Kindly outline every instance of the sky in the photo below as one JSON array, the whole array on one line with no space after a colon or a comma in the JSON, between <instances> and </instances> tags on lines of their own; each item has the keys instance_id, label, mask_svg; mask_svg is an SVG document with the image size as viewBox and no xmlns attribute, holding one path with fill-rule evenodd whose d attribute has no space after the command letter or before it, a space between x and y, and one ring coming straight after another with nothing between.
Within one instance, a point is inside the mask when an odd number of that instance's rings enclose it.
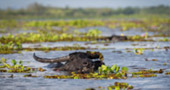
<instances>
[{"instance_id":1,"label":"sky","mask_svg":"<svg viewBox=\"0 0 170 90\"><path fill-rule=\"evenodd\" d=\"M0 8L3 9L9 8L16 9L25 8L29 5L36 2L46 6L63 7L70 6L68 7L75 8L90 8L88 7L100 8L104 7L111 8L117 8L121 7L122 8L130 6L133 7L147 7L152 6L163 5L170 6L170 0L0 0Z\"/></svg>"}]
</instances>

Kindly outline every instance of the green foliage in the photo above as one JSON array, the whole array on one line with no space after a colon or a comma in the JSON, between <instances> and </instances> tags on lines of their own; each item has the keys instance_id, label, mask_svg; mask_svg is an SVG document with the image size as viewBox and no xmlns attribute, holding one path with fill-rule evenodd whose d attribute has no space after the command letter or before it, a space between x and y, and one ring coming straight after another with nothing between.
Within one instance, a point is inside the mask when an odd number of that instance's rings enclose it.
<instances>
[{"instance_id":1,"label":"green foliage","mask_svg":"<svg viewBox=\"0 0 170 90\"><path fill-rule=\"evenodd\" d=\"M136 55L142 55L144 50L146 49L143 48L134 48L134 51Z\"/></svg>"},{"instance_id":2,"label":"green foliage","mask_svg":"<svg viewBox=\"0 0 170 90\"><path fill-rule=\"evenodd\" d=\"M164 41L165 42L170 41L168 38L165 37L159 41Z\"/></svg>"},{"instance_id":3,"label":"green foliage","mask_svg":"<svg viewBox=\"0 0 170 90\"><path fill-rule=\"evenodd\" d=\"M107 89L108 90L129 90L133 89L133 86L128 84L129 83L121 82L115 82L114 85L111 85L107 86ZM94 88L88 88L85 90L96 90ZM102 87L98 87L98 89L97 90L99 89L100 90L106 90L106 89L103 88L104 89L101 89Z\"/></svg>"},{"instance_id":4,"label":"green foliage","mask_svg":"<svg viewBox=\"0 0 170 90\"><path fill-rule=\"evenodd\" d=\"M129 7L123 8L114 9L106 8L83 8L85 9L79 8L67 8L69 7L64 8L60 8L44 6L40 4L35 3L33 4L32 4L25 9L21 9L15 10L12 9L0 10L1 15L0 18L9 19L15 18L16 19L31 19L35 18L42 19L46 18L48 19L52 19L56 18L56 19L60 18L64 19L62 18L100 18L105 17L103 18L109 17L113 17L117 16L122 17L122 15L126 16L127 17L130 15L143 15L145 18L147 14L152 15L164 15L168 16L169 15L170 7L168 6L162 6L164 5L150 7L144 8Z\"/></svg>"},{"instance_id":5,"label":"green foliage","mask_svg":"<svg viewBox=\"0 0 170 90\"><path fill-rule=\"evenodd\" d=\"M97 29L92 29L87 32L87 36L94 37L95 37L99 36L102 32Z\"/></svg>"},{"instance_id":6,"label":"green foliage","mask_svg":"<svg viewBox=\"0 0 170 90\"><path fill-rule=\"evenodd\" d=\"M77 74L74 72L72 72L72 75L53 75L51 76L47 75L43 77L46 78L50 78L65 79L69 79L67 78L74 79L88 79L92 78L99 79L125 79L127 78L127 74L126 76L128 69L127 67L122 67L120 72L119 68L120 70L119 66L115 65L112 66L112 70L111 67L103 65L100 67L99 66L98 72L91 73L87 74ZM114 67L116 68L113 68Z\"/></svg>"},{"instance_id":7,"label":"green foliage","mask_svg":"<svg viewBox=\"0 0 170 90\"><path fill-rule=\"evenodd\" d=\"M22 48L22 44L18 42L14 43L16 42L10 41L8 43L7 39L6 42L4 39L5 44L0 43L0 53L4 53L4 54L8 53L12 53L17 50L21 50ZM0 37L3 39L5 37Z\"/></svg>"},{"instance_id":8,"label":"green foliage","mask_svg":"<svg viewBox=\"0 0 170 90\"><path fill-rule=\"evenodd\" d=\"M18 22L15 20L0 20L0 28L7 28L8 25L8 28L17 27L18 26Z\"/></svg>"},{"instance_id":9,"label":"green foliage","mask_svg":"<svg viewBox=\"0 0 170 90\"><path fill-rule=\"evenodd\" d=\"M92 29L85 33L78 31L77 27L78 28L89 27L100 26L104 26L112 28L121 28L122 30L126 30L140 28L146 31L146 32L142 37L141 35L129 36L127 41L147 41L151 40L149 35L148 37L148 35L147 31L157 31L162 34L165 38L159 41L170 41L168 38L167 39L162 31L167 30L169 30L169 24L170 20L169 18L157 17L151 17L153 18L145 19L129 20L125 19L119 20L85 20L87 19L79 20L63 20L53 21L49 20L41 21L26 21L8 20L4 20L0 21L0 30L1 28L7 32L11 32L7 30L11 28L13 29L18 28L34 29L38 31L36 33L30 32L32 33L20 33L15 35L11 34L6 35L0 37L0 53L6 54L9 53L14 53L18 52L18 53L22 50L32 51L33 50L41 50L45 51L54 50L64 50L87 49L83 47L72 47L74 48L68 47L62 47L52 48L44 47L37 49L39 48L23 48L22 45L24 43L28 43L47 42L68 41L90 41L97 44L97 40L99 40L104 37L101 36L101 31L97 29ZM143 51L139 49L135 49L135 54L139 54L139 55L143 53ZM69 28L76 28L73 33L69 33L72 32ZM58 30L52 29L56 27L62 28ZM168 32L166 36L169 36Z\"/></svg>"},{"instance_id":10,"label":"green foliage","mask_svg":"<svg viewBox=\"0 0 170 90\"><path fill-rule=\"evenodd\" d=\"M17 63L16 60L12 59L11 61L14 67Z\"/></svg>"},{"instance_id":11,"label":"green foliage","mask_svg":"<svg viewBox=\"0 0 170 90\"><path fill-rule=\"evenodd\" d=\"M157 75L155 74L159 74L163 73L163 70L162 69L158 70L154 70L150 69L151 70L141 70L137 72L132 72L132 77L138 77L136 76L144 78L145 77L156 77Z\"/></svg>"},{"instance_id":12,"label":"green foliage","mask_svg":"<svg viewBox=\"0 0 170 90\"><path fill-rule=\"evenodd\" d=\"M20 65L23 65L23 61L21 59L19 62Z\"/></svg>"},{"instance_id":13,"label":"green foliage","mask_svg":"<svg viewBox=\"0 0 170 90\"><path fill-rule=\"evenodd\" d=\"M101 74L112 74L113 73L119 75L120 74L125 75L127 73L128 69L127 67L122 67L120 72L120 67L115 64L110 67L105 65L102 65L102 66L98 68L98 73Z\"/></svg>"},{"instance_id":14,"label":"green foliage","mask_svg":"<svg viewBox=\"0 0 170 90\"><path fill-rule=\"evenodd\" d=\"M27 67L22 65L22 61L21 60L18 62L16 60L13 59L13 60L11 60L11 62L13 65L7 64L6 59L3 58L1 58L1 61L3 64L2 66L3 66L3 68L7 68L9 73L28 73L32 71L32 69L30 67ZM18 64L17 63L18 63Z\"/></svg>"},{"instance_id":15,"label":"green foliage","mask_svg":"<svg viewBox=\"0 0 170 90\"><path fill-rule=\"evenodd\" d=\"M128 68L126 67L122 67L122 71L127 72L128 70Z\"/></svg>"}]
</instances>

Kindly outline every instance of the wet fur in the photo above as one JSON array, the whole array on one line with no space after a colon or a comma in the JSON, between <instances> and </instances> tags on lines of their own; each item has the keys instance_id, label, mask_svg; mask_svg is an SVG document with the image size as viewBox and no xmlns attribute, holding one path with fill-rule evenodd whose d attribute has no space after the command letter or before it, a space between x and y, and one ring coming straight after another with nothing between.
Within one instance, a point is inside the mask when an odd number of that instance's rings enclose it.
<instances>
[{"instance_id":1,"label":"wet fur","mask_svg":"<svg viewBox=\"0 0 170 90\"><path fill-rule=\"evenodd\" d=\"M77 52L69 54L70 60L66 61L65 64L63 64L59 62L58 64L56 63L52 63L48 66L51 68L54 68L54 70L65 71L72 71L81 73L85 73L92 72L98 69L98 67L99 67L103 64L104 64L103 62L99 60L98 61L94 61L91 59L98 59L99 57L99 55L92 55L88 53L82 52ZM36 58L35 57L38 57L36 56L34 56L34 58L36 61Z\"/></svg>"}]
</instances>

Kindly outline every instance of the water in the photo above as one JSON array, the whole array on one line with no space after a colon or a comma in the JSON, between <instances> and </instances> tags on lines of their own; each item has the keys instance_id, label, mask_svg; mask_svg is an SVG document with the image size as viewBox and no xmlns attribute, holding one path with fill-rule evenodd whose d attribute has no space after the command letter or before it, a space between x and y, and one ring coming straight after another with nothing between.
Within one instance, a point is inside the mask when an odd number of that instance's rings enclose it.
<instances>
[{"instance_id":1,"label":"water","mask_svg":"<svg viewBox=\"0 0 170 90\"><path fill-rule=\"evenodd\" d=\"M47 53L46 53L42 51L31 51L29 52L23 51L19 54L15 53L16 54L0 54L0 57L6 58L8 63L12 63L9 61L13 59L19 60L23 60L23 64L26 66L35 67L42 67L48 70L44 72L35 72L31 74L35 75L40 76L35 78L31 77L22 77L27 74L25 73L1 73L0 71L0 76L4 76L7 78L4 78L0 77L0 90L38 90L36 89L45 90L84 90L87 88L96 88L100 86L105 88L107 90L107 88L106 87L110 85L114 85L114 82L126 82L135 87L134 88L134 89L139 90L170 90L170 75L165 75L165 72L169 72L170 70L170 50L168 51L167 51L163 48L166 46L170 46L170 42L133 42L129 41L127 42L111 42L106 45L103 43L89 44L85 44L88 42L49 42L30 44L26 44L28 43L23 44L23 47L30 47L30 48L42 46L43 47L47 47L68 46L73 46L76 44L86 47L96 47L99 49L89 51L98 51L102 53L104 57L104 61L106 65L110 66L114 64L116 64L121 67L125 66L129 68L129 72L132 72L137 71L143 69L151 69L156 70L163 69L166 71L162 74L157 74L158 76L157 77L143 78L137 77L139 78L132 78L130 77L125 80L125 79L100 80L88 79L46 79L42 77L45 75L51 75L56 74L60 75L65 73L63 72L55 72L50 69L46 68L48 64L35 61L32 56L34 52L35 52L37 56L42 57L46 57L51 58L63 56L68 55L68 54L73 52L78 51L86 52L88 50L84 50L62 51L51 51ZM144 49L143 55L136 55L134 52L134 48L150 48L145 50ZM8 77L12 74L15 76L12 78ZM157 61L152 61L152 59L157 59ZM144 60L147 58L149 61ZM168 65L164 65L165 62ZM130 51L132 52L128 52L128 50Z\"/></svg>"}]
</instances>

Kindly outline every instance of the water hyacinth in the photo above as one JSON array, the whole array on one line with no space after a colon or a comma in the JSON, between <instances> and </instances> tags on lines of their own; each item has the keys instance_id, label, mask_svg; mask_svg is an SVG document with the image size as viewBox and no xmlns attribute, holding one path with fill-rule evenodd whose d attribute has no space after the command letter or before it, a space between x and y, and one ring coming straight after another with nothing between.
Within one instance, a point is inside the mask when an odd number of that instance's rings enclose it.
<instances>
[{"instance_id":1,"label":"water hyacinth","mask_svg":"<svg viewBox=\"0 0 170 90\"><path fill-rule=\"evenodd\" d=\"M110 85L105 88L107 89L104 88L106 87L101 87L100 85L97 89L98 90L99 89L100 90L114 90L112 89L117 90L130 90L134 88L133 86L128 84L129 83L123 82L115 82L114 85ZM97 90L94 88L88 88L85 90Z\"/></svg>"},{"instance_id":2,"label":"water hyacinth","mask_svg":"<svg viewBox=\"0 0 170 90\"><path fill-rule=\"evenodd\" d=\"M6 63L6 59L3 58L1 58L1 61L3 65L2 66L5 66L3 68L7 68L7 70L9 73L28 73L28 72L31 72L31 68L30 67L23 66L22 61L21 60L18 62L17 61L13 59L13 60L11 60L11 62L13 65L11 65ZM18 64L17 64L18 63Z\"/></svg>"},{"instance_id":3,"label":"water hyacinth","mask_svg":"<svg viewBox=\"0 0 170 90\"><path fill-rule=\"evenodd\" d=\"M126 67L122 67L120 71L120 67L115 64L111 66L111 67L103 65L102 66L98 68L98 73L101 74L109 75L110 74L114 74L119 77L119 76L122 77L126 77L127 75L128 68Z\"/></svg>"}]
</instances>

